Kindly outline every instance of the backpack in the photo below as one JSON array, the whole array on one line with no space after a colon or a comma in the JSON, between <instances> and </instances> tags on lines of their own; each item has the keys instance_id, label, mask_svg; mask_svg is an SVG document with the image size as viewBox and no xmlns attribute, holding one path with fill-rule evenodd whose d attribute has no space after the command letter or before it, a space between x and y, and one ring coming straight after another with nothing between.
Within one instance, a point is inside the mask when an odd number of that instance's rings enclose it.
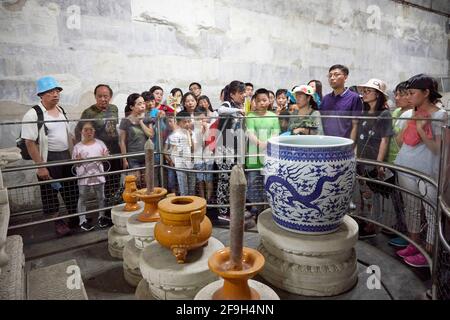
<instances>
[{"instance_id":1,"label":"backpack","mask_svg":"<svg viewBox=\"0 0 450 320\"><path fill-rule=\"evenodd\" d=\"M23 160L32 160L31 156L30 155L26 146L25 140L21 138L21 133L19 137L16 141L16 145L20 150L21 155ZM37 120L38 136L35 142L39 145L39 138L40 131L42 127L44 124L44 116L41 108L37 105L36 105L31 108L35 110L35 111L37 115ZM62 107L59 107L62 111L65 118L67 119L66 113ZM48 133L48 128L44 125L44 129L46 136Z\"/></svg>"}]
</instances>

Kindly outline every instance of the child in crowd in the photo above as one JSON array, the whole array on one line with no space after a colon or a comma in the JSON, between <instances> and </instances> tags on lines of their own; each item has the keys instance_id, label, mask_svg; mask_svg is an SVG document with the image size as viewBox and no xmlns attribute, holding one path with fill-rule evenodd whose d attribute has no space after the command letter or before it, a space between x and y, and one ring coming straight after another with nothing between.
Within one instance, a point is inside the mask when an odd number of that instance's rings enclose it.
<instances>
[{"instance_id":1,"label":"child in crowd","mask_svg":"<svg viewBox=\"0 0 450 320\"><path fill-rule=\"evenodd\" d=\"M164 150L169 150L168 143L168 137L175 131L176 127L176 122L174 116L169 116L165 119L167 124L165 129L162 134L162 141L164 141ZM173 169L167 169L167 175L168 189L169 193L177 193L177 180L176 171ZM174 168L174 164L169 154L164 153L165 164Z\"/></svg>"},{"instance_id":2,"label":"child in crowd","mask_svg":"<svg viewBox=\"0 0 450 320\"><path fill-rule=\"evenodd\" d=\"M246 159L246 169L257 169L254 171L249 171L247 176L248 186L248 191L247 198L250 203L256 203L265 202L263 177L260 171L264 164L264 155L266 151L267 143L269 138L280 135L280 128L278 120L275 113L266 110L270 107L269 92L265 89L260 89L255 92L255 112L251 112L246 119L246 124L249 141L248 152L249 155ZM260 210L257 206L253 206L250 211L255 216L259 215Z\"/></svg>"},{"instance_id":3,"label":"child in crowd","mask_svg":"<svg viewBox=\"0 0 450 320\"><path fill-rule=\"evenodd\" d=\"M282 111L279 115L279 121L280 131L280 135L284 134L288 134L290 135L289 127L290 125L290 119L291 113L290 115L289 111L285 110L286 111Z\"/></svg>"},{"instance_id":4,"label":"child in crowd","mask_svg":"<svg viewBox=\"0 0 450 320\"><path fill-rule=\"evenodd\" d=\"M93 161L76 165L76 171L77 177L82 178L78 180L79 196L77 209L78 213L86 212L86 205L91 187L94 190L99 208L103 208L105 199L104 192L105 180L105 176L93 176L104 172L102 161ZM94 158L107 156L109 152L106 146L102 141L95 138L95 130L92 122L80 122L82 140L74 146L72 158L78 160L83 160L89 158ZM86 215L81 215L79 218L79 225L82 231L89 231L95 227L87 220ZM102 228L108 227L110 224L110 219L106 217L104 211L100 211L98 219L98 226Z\"/></svg>"},{"instance_id":5,"label":"child in crowd","mask_svg":"<svg viewBox=\"0 0 450 320\"><path fill-rule=\"evenodd\" d=\"M280 133L282 134L287 132L289 127L290 119L289 105L288 104L287 89L278 89L275 95L276 99L276 103L275 112L279 117L279 123L281 132Z\"/></svg>"},{"instance_id":6,"label":"child in crowd","mask_svg":"<svg viewBox=\"0 0 450 320\"><path fill-rule=\"evenodd\" d=\"M171 153L169 164L177 169L193 169L192 156L192 149L193 147L191 125L191 115L185 111L181 111L177 116L176 125L175 129L170 135L167 140L165 153ZM195 195L195 175L184 171L177 171L176 174L178 182L179 192L179 196Z\"/></svg>"},{"instance_id":7,"label":"child in crowd","mask_svg":"<svg viewBox=\"0 0 450 320\"><path fill-rule=\"evenodd\" d=\"M141 94L142 98L143 97L146 107L145 113L151 118L154 119L163 112L159 110L156 107L156 101L154 95L149 92L150 91L146 91Z\"/></svg>"},{"instance_id":8,"label":"child in crowd","mask_svg":"<svg viewBox=\"0 0 450 320\"><path fill-rule=\"evenodd\" d=\"M287 90L285 89L280 89L276 91L276 109L275 111L277 115L279 115L284 111L288 111L288 103Z\"/></svg>"},{"instance_id":9,"label":"child in crowd","mask_svg":"<svg viewBox=\"0 0 450 320\"><path fill-rule=\"evenodd\" d=\"M213 170L214 163L213 154L213 150L211 150L211 146L207 143L210 132L210 123L208 123L207 113L204 109L197 111L194 129L193 141L194 143L194 170L207 171ZM213 179L213 173L197 173L196 176L197 185L200 197L207 199L209 204L211 203L214 190ZM205 185L206 187L206 194L205 191Z\"/></svg>"},{"instance_id":10,"label":"child in crowd","mask_svg":"<svg viewBox=\"0 0 450 320\"><path fill-rule=\"evenodd\" d=\"M275 111L274 107L275 99L275 94L274 92L269 90L269 106L268 111Z\"/></svg>"}]
</instances>

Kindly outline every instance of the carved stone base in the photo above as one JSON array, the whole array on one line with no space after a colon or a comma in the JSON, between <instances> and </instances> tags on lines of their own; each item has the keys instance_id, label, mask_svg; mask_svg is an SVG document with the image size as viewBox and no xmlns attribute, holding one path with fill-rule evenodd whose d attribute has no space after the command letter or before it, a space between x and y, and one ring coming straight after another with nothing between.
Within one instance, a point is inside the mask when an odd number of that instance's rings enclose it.
<instances>
[{"instance_id":1,"label":"carved stone base","mask_svg":"<svg viewBox=\"0 0 450 320\"><path fill-rule=\"evenodd\" d=\"M147 280L150 290L155 298L161 300L172 300L193 299L198 292L204 287L210 283L218 280L218 277L209 270L208 263L209 257L215 252L224 248L223 244L218 240L211 237L209 240L208 245L191 251L185 264L178 264L171 251L161 246L157 241L153 241L150 245L143 250L139 264L142 275Z\"/></svg>"},{"instance_id":2,"label":"carved stone base","mask_svg":"<svg viewBox=\"0 0 450 320\"><path fill-rule=\"evenodd\" d=\"M279 228L273 221L270 208L259 215L258 222L258 230L261 237L261 244L258 249L265 257L266 263L261 275L266 280L274 286L295 294L310 296L332 296L341 294L351 289L356 283L358 274L356 256L354 248L358 238L358 224L347 215L339 230L334 233L325 235L303 235L290 232Z\"/></svg>"},{"instance_id":3,"label":"carved stone base","mask_svg":"<svg viewBox=\"0 0 450 320\"><path fill-rule=\"evenodd\" d=\"M135 292L135 296L137 300L155 300L150 290L148 283L145 279L142 279L139 283L137 287Z\"/></svg>"},{"instance_id":4,"label":"carved stone base","mask_svg":"<svg viewBox=\"0 0 450 320\"><path fill-rule=\"evenodd\" d=\"M8 263L2 268L2 272L0 275L0 300L21 300L25 299L25 276L24 272L25 258L23 252L23 241L21 236L14 235L8 237L6 243L6 252L9 258Z\"/></svg>"},{"instance_id":5,"label":"carved stone base","mask_svg":"<svg viewBox=\"0 0 450 320\"><path fill-rule=\"evenodd\" d=\"M142 222L138 220L139 214L134 214L128 218L127 225L127 233L134 237L134 244L138 249L142 249L149 245L154 239L154 229L157 222Z\"/></svg>"},{"instance_id":6,"label":"carved stone base","mask_svg":"<svg viewBox=\"0 0 450 320\"><path fill-rule=\"evenodd\" d=\"M125 246L126 243L132 239L132 236L131 236L127 234L126 235L117 233L116 228L115 230L114 226L109 229L108 234L108 250L111 256L118 259L122 260L123 258L123 250Z\"/></svg>"},{"instance_id":7,"label":"carved stone base","mask_svg":"<svg viewBox=\"0 0 450 320\"><path fill-rule=\"evenodd\" d=\"M275 291L263 283L252 280L248 281L249 286L258 292L260 296L260 300L280 300L279 296L277 295ZM193 300L212 300L213 294L219 289L223 286L224 282L223 280L218 280L208 285L199 291Z\"/></svg>"},{"instance_id":8,"label":"carved stone base","mask_svg":"<svg viewBox=\"0 0 450 320\"><path fill-rule=\"evenodd\" d=\"M139 261L141 250L136 248L135 244L134 239L130 239L126 244L123 251L123 260L124 276L127 283L134 287L136 287L142 279L142 276L139 267Z\"/></svg>"},{"instance_id":9,"label":"carved stone base","mask_svg":"<svg viewBox=\"0 0 450 320\"><path fill-rule=\"evenodd\" d=\"M139 206L140 204L140 209L139 209L135 211L127 212L123 211L125 204L122 204L114 206L111 210L111 218L117 233L122 234L128 234L127 228L127 224L128 220L132 215L136 214L140 214L143 210L144 206L144 202L138 202Z\"/></svg>"}]
</instances>

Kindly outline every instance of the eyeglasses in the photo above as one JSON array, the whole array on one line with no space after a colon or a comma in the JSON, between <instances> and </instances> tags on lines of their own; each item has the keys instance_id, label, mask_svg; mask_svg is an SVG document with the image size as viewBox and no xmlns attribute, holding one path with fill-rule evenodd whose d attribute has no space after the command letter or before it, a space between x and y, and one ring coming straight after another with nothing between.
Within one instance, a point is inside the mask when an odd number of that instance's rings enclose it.
<instances>
[{"instance_id":1,"label":"eyeglasses","mask_svg":"<svg viewBox=\"0 0 450 320\"><path fill-rule=\"evenodd\" d=\"M335 72L336 73L332 73L328 74L328 79L339 78L339 77L344 75L343 73Z\"/></svg>"},{"instance_id":2,"label":"eyeglasses","mask_svg":"<svg viewBox=\"0 0 450 320\"><path fill-rule=\"evenodd\" d=\"M368 89L364 89L362 92L364 93L362 94L366 94L375 93L375 90Z\"/></svg>"}]
</instances>

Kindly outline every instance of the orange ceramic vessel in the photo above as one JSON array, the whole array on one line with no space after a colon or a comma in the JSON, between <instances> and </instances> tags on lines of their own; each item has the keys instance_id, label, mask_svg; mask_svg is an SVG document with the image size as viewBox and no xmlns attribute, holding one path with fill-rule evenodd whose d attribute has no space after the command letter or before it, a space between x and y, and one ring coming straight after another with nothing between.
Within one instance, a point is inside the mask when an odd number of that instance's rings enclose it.
<instances>
[{"instance_id":1,"label":"orange ceramic vessel","mask_svg":"<svg viewBox=\"0 0 450 320\"><path fill-rule=\"evenodd\" d=\"M208 265L211 271L217 274L224 279L224 283L223 287L216 291L213 295L213 300L259 300L260 297L259 293L248 285L248 280L260 272L265 263L264 255L253 249L244 247L243 250L242 263L243 267L242 270L233 270L231 266L231 251L229 247L218 251L212 255L208 261Z\"/></svg>"},{"instance_id":2,"label":"orange ceramic vessel","mask_svg":"<svg viewBox=\"0 0 450 320\"><path fill-rule=\"evenodd\" d=\"M180 264L185 263L188 251L198 248L207 244L212 232L212 223L206 215L206 200L202 198L194 196L180 196L178 197L172 197L161 200L158 204L158 208L161 218L160 222L156 223L154 234L156 239L161 245L170 249Z\"/></svg>"},{"instance_id":3,"label":"orange ceramic vessel","mask_svg":"<svg viewBox=\"0 0 450 320\"><path fill-rule=\"evenodd\" d=\"M158 209L158 202L167 195L167 191L165 188L161 188L155 187L152 194L147 194L147 189L142 189L135 192L134 195L138 198L145 203L144 209L142 213L138 215L138 220L142 222L156 222L160 220L160 215Z\"/></svg>"},{"instance_id":4,"label":"orange ceramic vessel","mask_svg":"<svg viewBox=\"0 0 450 320\"><path fill-rule=\"evenodd\" d=\"M136 203L138 202L138 198L134 194L137 190L136 182L137 178L132 175L130 175L125 177L125 189L122 195L123 199L126 204L123 209L123 211L129 212L138 210L141 207Z\"/></svg>"}]
</instances>

